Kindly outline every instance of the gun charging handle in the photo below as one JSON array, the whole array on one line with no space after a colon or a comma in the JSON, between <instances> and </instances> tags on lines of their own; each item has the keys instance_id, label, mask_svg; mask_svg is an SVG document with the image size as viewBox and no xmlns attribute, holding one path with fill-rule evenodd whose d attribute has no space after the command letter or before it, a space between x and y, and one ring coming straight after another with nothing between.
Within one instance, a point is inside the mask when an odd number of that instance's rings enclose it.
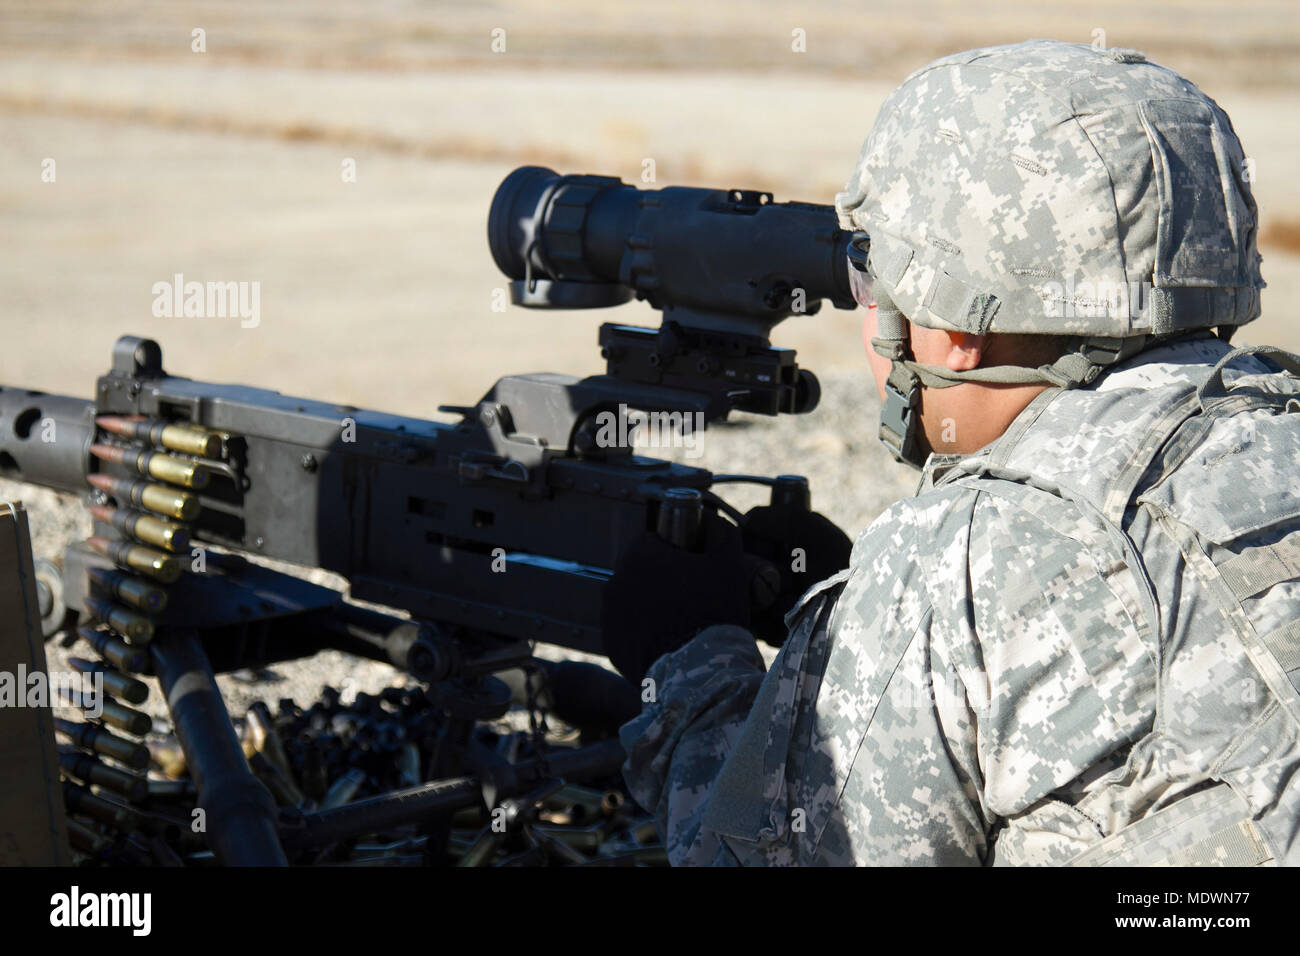
<instances>
[{"instance_id":1,"label":"gun charging handle","mask_svg":"<svg viewBox=\"0 0 1300 956\"><path fill-rule=\"evenodd\" d=\"M656 534L675 547L690 551L699 551L704 509L704 497L698 490L690 488L672 488L667 490L661 503L656 523ZM762 556L746 553L744 559L746 578L749 582L749 602L754 611L765 611L778 596L781 586L780 572ZM802 490L807 499L807 481L803 481Z\"/></svg>"},{"instance_id":2,"label":"gun charging handle","mask_svg":"<svg viewBox=\"0 0 1300 956\"><path fill-rule=\"evenodd\" d=\"M703 498L699 490L688 488L669 488L661 502L656 524L656 533L664 540L676 547L686 550L697 551L701 524L703 519Z\"/></svg>"}]
</instances>

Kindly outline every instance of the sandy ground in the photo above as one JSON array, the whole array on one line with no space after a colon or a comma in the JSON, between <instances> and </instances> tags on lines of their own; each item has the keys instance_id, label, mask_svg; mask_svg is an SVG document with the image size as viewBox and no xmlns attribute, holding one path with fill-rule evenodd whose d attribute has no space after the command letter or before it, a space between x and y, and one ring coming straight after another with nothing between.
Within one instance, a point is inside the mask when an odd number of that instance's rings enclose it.
<instances>
[{"instance_id":1,"label":"sandy ground","mask_svg":"<svg viewBox=\"0 0 1300 956\"><path fill-rule=\"evenodd\" d=\"M410 414L429 415L438 403L474 401L502 373L547 369L583 373L596 370L595 327L611 315L491 311L493 291L503 286L484 239L487 208L497 184L515 165L542 162L564 171L638 176L647 157L656 162L657 184L764 186L783 198L828 202L847 176L880 101L904 74L938 52L1039 34L1088 42L1098 28L1112 45L1141 47L1194 77L1229 110L1255 163L1265 242L1265 317L1242 338L1298 346L1300 337L1283 318L1300 289L1300 181L1291 174L1300 121L1289 73L1300 34L1295 4L1238 4L1230 14L1207 3L1101 4L912 4L906 17L850 4L749 4L744 18L720 5L656 4L653 17L628 5L518 3L467 7L396 2L372 11L350 5L9 3L0 12L0 382L84 395L106 366L112 340L126 332L158 338L171 370L197 378L230 380ZM188 279L260 282L261 324L243 329L235 319L162 319L151 316L152 285L180 273ZM777 329L776 342L797 348L806 366L823 371L861 371L855 318L830 311ZM620 321L653 322L654 313L637 303L619 310ZM190 29L205 25L208 53L190 52ZM490 53L490 30L506 29L507 52ZM808 54L789 50L792 29L806 30ZM357 161L357 182L340 178L344 158ZM56 182L40 179L46 158L55 160Z\"/></svg>"},{"instance_id":2,"label":"sandy ground","mask_svg":"<svg viewBox=\"0 0 1300 956\"><path fill-rule=\"evenodd\" d=\"M598 314L491 311L493 293L505 284L488 255L484 226L493 190L514 166L531 163L635 179L653 158L658 184L772 188L779 198L828 203L847 177L881 99L909 72L942 52L1036 36L1137 47L1193 78L1228 110L1255 164L1265 260L1264 317L1239 338L1300 348L1291 305L1300 294L1300 180L1292 174L1300 133L1300 7L1288 0L1227 5L1190 0L974 3L921 0L904 5L759 1L740 6L663 0L652 5L530 1L505 4L389 3L122 3L9 0L0 14L0 383L87 396L115 338L127 332L159 339L170 372L424 416L441 403L472 403L502 374L540 370L586 373L599 370L595 331L601 321L658 323L640 303ZM912 485L912 474L888 462L870 436L875 413L853 314L827 311L778 328L775 338L828 380L824 408L806 421L740 424L709 439L707 468L809 473L817 505L855 532ZM152 286L180 272L188 279L260 282L261 324L242 329L237 319L164 319L151 316ZM32 509L37 553L56 554L84 520L66 500L0 481L0 495L21 495ZM341 662L322 660L321 669L287 670L293 697L349 673ZM244 690L227 684L237 701L284 694L281 684ZM206 29L207 53L190 51L194 28ZM394 678L383 669L365 672L365 687ZM346 159L356 160L356 183L340 177ZM495 29L505 30L506 51L490 50ZM804 31L806 53L791 49L794 31ZM54 161L55 182L41 181L46 159Z\"/></svg>"}]
</instances>

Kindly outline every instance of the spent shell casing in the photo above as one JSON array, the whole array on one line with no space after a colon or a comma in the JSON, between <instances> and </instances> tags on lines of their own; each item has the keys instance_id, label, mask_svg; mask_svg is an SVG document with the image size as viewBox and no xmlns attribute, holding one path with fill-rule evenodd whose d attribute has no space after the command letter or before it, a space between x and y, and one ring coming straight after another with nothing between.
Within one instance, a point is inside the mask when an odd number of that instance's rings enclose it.
<instances>
[{"instance_id":1,"label":"spent shell casing","mask_svg":"<svg viewBox=\"0 0 1300 956\"><path fill-rule=\"evenodd\" d=\"M491 861L507 837L505 831L498 832L490 826L486 826L480 833L473 843L463 854L457 862L457 867L479 867L484 866Z\"/></svg>"},{"instance_id":2,"label":"spent shell casing","mask_svg":"<svg viewBox=\"0 0 1300 956\"><path fill-rule=\"evenodd\" d=\"M110 633L83 626L78 628L78 633L100 656L121 670L133 673L146 673L150 666L147 652L139 647L132 647Z\"/></svg>"},{"instance_id":3,"label":"spent shell casing","mask_svg":"<svg viewBox=\"0 0 1300 956\"><path fill-rule=\"evenodd\" d=\"M148 793L148 785L145 777L117 769L106 765L94 758L60 748L60 764L64 771L86 784L98 786L136 801L144 800Z\"/></svg>"},{"instance_id":4,"label":"spent shell casing","mask_svg":"<svg viewBox=\"0 0 1300 956\"><path fill-rule=\"evenodd\" d=\"M134 704L143 704L149 697L149 686L137 679L120 673L101 663L70 656L67 661L73 669L84 674L99 674L102 678L104 690L109 694Z\"/></svg>"},{"instance_id":5,"label":"spent shell casing","mask_svg":"<svg viewBox=\"0 0 1300 956\"><path fill-rule=\"evenodd\" d=\"M246 723L255 749L265 757L287 781L293 783L293 775L288 758L268 707L263 701L257 701L251 705L246 715Z\"/></svg>"},{"instance_id":6,"label":"spent shell casing","mask_svg":"<svg viewBox=\"0 0 1300 956\"><path fill-rule=\"evenodd\" d=\"M328 773L324 755L319 746L313 744L307 751L303 761L303 765L300 778L304 792L309 796L318 800L322 799L328 790Z\"/></svg>"},{"instance_id":7,"label":"spent shell casing","mask_svg":"<svg viewBox=\"0 0 1300 956\"><path fill-rule=\"evenodd\" d=\"M196 519L201 509L199 501L194 495L165 486L142 481L134 481L101 474L91 474L86 477L92 486L113 496L123 503L127 502L165 516L185 521Z\"/></svg>"},{"instance_id":8,"label":"spent shell casing","mask_svg":"<svg viewBox=\"0 0 1300 956\"><path fill-rule=\"evenodd\" d=\"M624 808L626 800L623 794L617 790L607 790L603 795L601 801L601 809L604 814L608 816L614 815Z\"/></svg>"},{"instance_id":9,"label":"spent shell casing","mask_svg":"<svg viewBox=\"0 0 1300 956\"><path fill-rule=\"evenodd\" d=\"M104 430L119 436L149 442L177 452L208 458L217 458L221 451L221 435L200 426L146 419L140 416L98 416L95 423Z\"/></svg>"},{"instance_id":10,"label":"spent shell casing","mask_svg":"<svg viewBox=\"0 0 1300 956\"><path fill-rule=\"evenodd\" d=\"M93 536L87 539L87 544L95 551L119 565L165 583L173 583L180 577L181 568L177 557L129 542L114 541L98 536Z\"/></svg>"},{"instance_id":11,"label":"spent shell casing","mask_svg":"<svg viewBox=\"0 0 1300 956\"><path fill-rule=\"evenodd\" d=\"M606 829L603 823L599 823L581 827L577 826L555 825L538 823L533 825L534 832L558 841L572 848L591 850L597 849L606 839Z\"/></svg>"},{"instance_id":12,"label":"spent shell casing","mask_svg":"<svg viewBox=\"0 0 1300 956\"><path fill-rule=\"evenodd\" d=\"M207 486L210 478L209 472L201 463L161 452L118 445L95 443L90 446L91 453L101 460L120 464L139 473L167 483L198 490Z\"/></svg>"},{"instance_id":13,"label":"spent shell casing","mask_svg":"<svg viewBox=\"0 0 1300 956\"><path fill-rule=\"evenodd\" d=\"M365 782L366 776L363 771L354 768L349 770L332 785L321 802L320 809L325 810L345 805L351 802L361 785Z\"/></svg>"},{"instance_id":14,"label":"spent shell casing","mask_svg":"<svg viewBox=\"0 0 1300 956\"><path fill-rule=\"evenodd\" d=\"M179 779L187 776L187 765L183 750L180 746L159 742L149 742L147 746L153 763L170 779Z\"/></svg>"},{"instance_id":15,"label":"spent shell casing","mask_svg":"<svg viewBox=\"0 0 1300 956\"><path fill-rule=\"evenodd\" d=\"M128 509L116 509L103 505L91 504L88 509L94 518L115 528L127 535L146 544L150 544L174 552L182 552L188 549L188 535L184 526L140 512Z\"/></svg>"},{"instance_id":16,"label":"spent shell casing","mask_svg":"<svg viewBox=\"0 0 1300 956\"><path fill-rule=\"evenodd\" d=\"M640 823L631 828L631 832L633 839L640 844L649 844L659 839L658 823L654 820L649 820Z\"/></svg>"},{"instance_id":17,"label":"spent shell casing","mask_svg":"<svg viewBox=\"0 0 1300 956\"><path fill-rule=\"evenodd\" d=\"M602 795L601 791L578 785L570 784L563 787L543 801L545 806L567 813L573 820L587 820L600 815Z\"/></svg>"},{"instance_id":18,"label":"spent shell casing","mask_svg":"<svg viewBox=\"0 0 1300 956\"><path fill-rule=\"evenodd\" d=\"M409 741L402 744L398 752L398 767L400 786L405 787L411 787L418 786L421 782L420 768L421 764L421 756L419 748L415 743Z\"/></svg>"},{"instance_id":19,"label":"spent shell casing","mask_svg":"<svg viewBox=\"0 0 1300 956\"><path fill-rule=\"evenodd\" d=\"M105 568L90 567L86 570L93 584L108 595L147 613L154 614L161 613L167 607L167 591L146 581L131 577L119 571Z\"/></svg>"},{"instance_id":20,"label":"spent shell casing","mask_svg":"<svg viewBox=\"0 0 1300 956\"><path fill-rule=\"evenodd\" d=\"M109 757L135 769L144 769L149 765L150 757L149 749L141 745L116 736L104 728L88 723L79 723L55 717L55 729L70 740L76 747Z\"/></svg>"},{"instance_id":21,"label":"spent shell casing","mask_svg":"<svg viewBox=\"0 0 1300 956\"><path fill-rule=\"evenodd\" d=\"M242 751L247 759L250 759L259 752L251 731L246 724L244 733L242 734L240 742Z\"/></svg>"},{"instance_id":22,"label":"spent shell casing","mask_svg":"<svg viewBox=\"0 0 1300 956\"><path fill-rule=\"evenodd\" d=\"M262 752L255 752L248 759L250 768L269 790L276 803L282 806L299 806L305 802L305 798L298 788L273 765Z\"/></svg>"},{"instance_id":23,"label":"spent shell casing","mask_svg":"<svg viewBox=\"0 0 1300 956\"><path fill-rule=\"evenodd\" d=\"M133 644L142 645L149 643L154 635L154 624L147 618L108 601L88 597L83 600L87 612L129 639Z\"/></svg>"}]
</instances>

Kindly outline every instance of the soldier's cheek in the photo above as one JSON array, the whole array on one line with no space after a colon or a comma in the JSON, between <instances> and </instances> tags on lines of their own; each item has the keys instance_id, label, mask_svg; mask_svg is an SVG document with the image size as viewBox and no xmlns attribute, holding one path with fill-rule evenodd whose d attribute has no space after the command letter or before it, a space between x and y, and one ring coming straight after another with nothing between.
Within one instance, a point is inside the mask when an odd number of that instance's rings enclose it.
<instances>
[{"instance_id":1,"label":"soldier's cheek","mask_svg":"<svg viewBox=\"0 0 1300 956\"><path fill-rule=\"evenodd\" d=\"M879 397L883 402L884 396L884 386L890 372L890 362L875 351L871 344L871 339L877 336L877 307L874 303L865 309L862 327L862 340Z\"/></svg>"}]
</instances>

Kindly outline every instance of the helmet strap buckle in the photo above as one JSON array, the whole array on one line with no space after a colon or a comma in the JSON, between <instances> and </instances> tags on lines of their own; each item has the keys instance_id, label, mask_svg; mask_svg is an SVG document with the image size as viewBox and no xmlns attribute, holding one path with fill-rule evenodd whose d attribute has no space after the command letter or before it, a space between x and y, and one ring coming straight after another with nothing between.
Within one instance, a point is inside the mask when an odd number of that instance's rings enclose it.
<instances>
[{"instance_id":1,"label":"helmet strap buckle","mask_svg":"<svg viewBox=\"0 0 1300 956\"><path fill-rule=\"evenodd\" d=\"M897 362L884 386L885 396L880 415L879 439L896 459L920 468L920 463L915 460L919 419L916 409L920 393L920 380L915 374Z\"/></svg>"}]
</instances>

